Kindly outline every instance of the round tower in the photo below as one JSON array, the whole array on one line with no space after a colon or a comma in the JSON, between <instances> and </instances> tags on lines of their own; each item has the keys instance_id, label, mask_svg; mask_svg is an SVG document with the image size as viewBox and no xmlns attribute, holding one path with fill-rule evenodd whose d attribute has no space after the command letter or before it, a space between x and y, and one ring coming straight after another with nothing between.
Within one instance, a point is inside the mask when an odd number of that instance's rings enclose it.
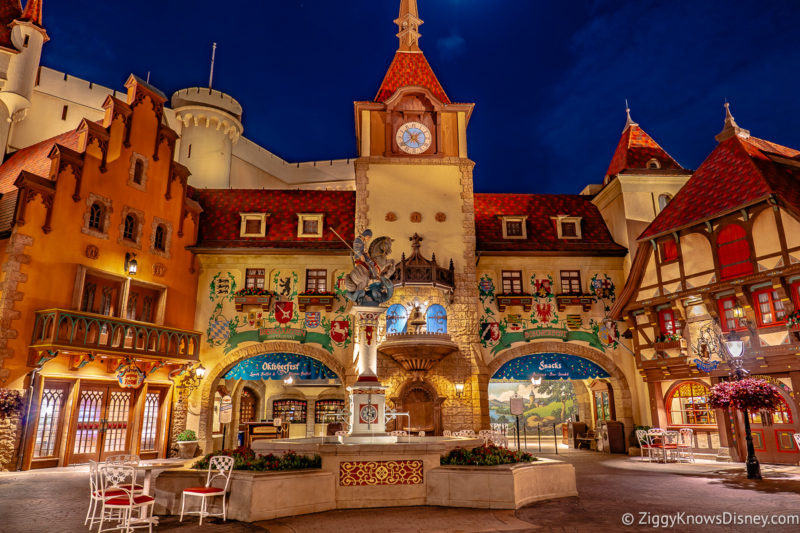
<instances>
[{"instance_id":1,"label":"round tower","mask_svg":"<svg viewBox=\"0 0 800 533\"><path fill-rule=\"evenodd\" d=\"M180 147L177 160L191 171L189 182L194 188L229 188L232 152L233 146L244 131L241 121L242 107L234 98L222 92L208 88L193 87L180 90L172 95L171 103L177 118L182 124Z\"/></svg>"},{"instance_id":2,"label":"round tower","mask_svg":"<svg viewBox=\"0 0 800 533\"><path fill-rule=\"evenodd\" d=\"M10 32L3 34L17 52L10 55L6 76L6 81L0 93L0 101L4 106L0 123L0 141L4 150L8 143L8 137L12 122L20 120L24 110L31 106L31 98L36 81L43 46L49 39L47 33L42 25L42 0L29 0L24 11L10 23ZM18 2L12 2L12 7L18 7Z\"/></svg>"}]
</instances>

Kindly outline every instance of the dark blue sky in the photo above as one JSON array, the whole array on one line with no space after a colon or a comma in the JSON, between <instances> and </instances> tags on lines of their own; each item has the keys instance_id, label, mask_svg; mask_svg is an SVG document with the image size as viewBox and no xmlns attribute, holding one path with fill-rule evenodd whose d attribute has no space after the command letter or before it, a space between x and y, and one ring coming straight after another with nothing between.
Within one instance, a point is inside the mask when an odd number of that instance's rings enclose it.
<instances>
[{"instance_id":1,"label":"dark blue sky","mask_svg":"<svg viewBox=\"0 0 800 533\"><path fill-rule=\"evenodd\" d=\"M633 118L685 167L696 168L715 146L714 136L723 126L723 101L726 97L739 124L754 135L800 149L800 47L797 42L800 1L743 2L732 0L654 1L418 0L423 24L421 46L452 101L477 103L468 131L470 157L476 162L475 187L480 192L577 193L589 182L601 182L624 124L624 99L630 100ZM46 45L42 64L117 89L131 72L144 76L151 71L151 82L168 94L180 88L207 84L211 42L218 42L214 87L235 96L244 106L245 135L289 161L351 157L356 155L352 101L373 99L397 47L395 19L400 0L285 0L281 1L141 0L137 2L76 0L44 3L44 22L52 40Z\"/></svg>"}]
</instances>

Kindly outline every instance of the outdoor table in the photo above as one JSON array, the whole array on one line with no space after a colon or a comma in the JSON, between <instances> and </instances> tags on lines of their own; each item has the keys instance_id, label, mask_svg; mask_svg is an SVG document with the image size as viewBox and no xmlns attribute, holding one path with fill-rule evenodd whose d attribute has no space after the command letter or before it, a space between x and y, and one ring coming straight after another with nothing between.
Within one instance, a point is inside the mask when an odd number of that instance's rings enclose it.
<instances>
[{"instance_id":1,"label":"outdoor table","mask_svg":"<svg viewBox=\"0 0 800 533\"><path fill-rule=\"evenodd\" d=\"M168 462L164 461L159 462L139 462L136 466L137 470L141 470L144 471L143 495L153 496L151 493L152 478L153 470L160 469L158 470L178 467L183 464L172 461ZM140 518L144 518L145 508L140 509ZM158 525L158 517L154 516L153 515L154 525Z\"/></svg>"}]
</instances>

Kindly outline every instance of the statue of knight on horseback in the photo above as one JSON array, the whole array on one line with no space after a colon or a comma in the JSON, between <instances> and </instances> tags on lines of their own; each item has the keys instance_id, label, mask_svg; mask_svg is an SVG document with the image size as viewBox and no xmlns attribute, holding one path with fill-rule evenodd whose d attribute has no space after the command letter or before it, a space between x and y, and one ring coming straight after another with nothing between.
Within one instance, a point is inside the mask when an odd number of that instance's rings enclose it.
<instances>
[{"instance_id":1,"label":"statue of knight on horseback","mask_svg":"<svg viewBox=\"0 0 800 533\"><path fill-rule=\"evenodd\" d=\"M393 294L394 287L390 279L395 270L395 260L388 257L391 252L392 239L385 236L379 237L370 242L372 231L366 228L353 242L352 250L353 270L345 276L346 297L357 305L378 305L390 299Z\"/></svg>"}]
</instances>

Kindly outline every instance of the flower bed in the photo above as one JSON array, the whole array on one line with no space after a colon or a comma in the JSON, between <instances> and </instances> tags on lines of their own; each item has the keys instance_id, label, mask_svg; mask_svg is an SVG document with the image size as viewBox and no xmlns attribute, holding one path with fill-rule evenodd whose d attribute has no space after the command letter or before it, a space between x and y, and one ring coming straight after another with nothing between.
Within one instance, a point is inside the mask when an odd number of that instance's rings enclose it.
<instances>
[{"instance_id":1,"label":"flower bed","mask_svg":"<svg viewBox=\"0 0 800 533\"><path fill-rule=\"evenodd\" d=\"M198 469L208 469L210 457L220 455L234 457L234 470L267 471L297 470L321 468L321 458L318 454L310 457L289 451L279 457L273 454L262 455L258 454L248 447L241 447L234 449L226 449L213 452L207 455L195 463L191 468Z\"/></svg>"},{"instance_id":2,"label":"flower bed","mask_svg":"<svg viewBox=\"0 0 800 533\"><path fill-rule=\"evenodd\" d=\"M462 448L456 448L440 458L440 465L463 466L491 466L521 463L532 462L538 459L528 452L518 451L514 451L494 445L485 445L470 449Z\"/></svg>"}]
</instances>

